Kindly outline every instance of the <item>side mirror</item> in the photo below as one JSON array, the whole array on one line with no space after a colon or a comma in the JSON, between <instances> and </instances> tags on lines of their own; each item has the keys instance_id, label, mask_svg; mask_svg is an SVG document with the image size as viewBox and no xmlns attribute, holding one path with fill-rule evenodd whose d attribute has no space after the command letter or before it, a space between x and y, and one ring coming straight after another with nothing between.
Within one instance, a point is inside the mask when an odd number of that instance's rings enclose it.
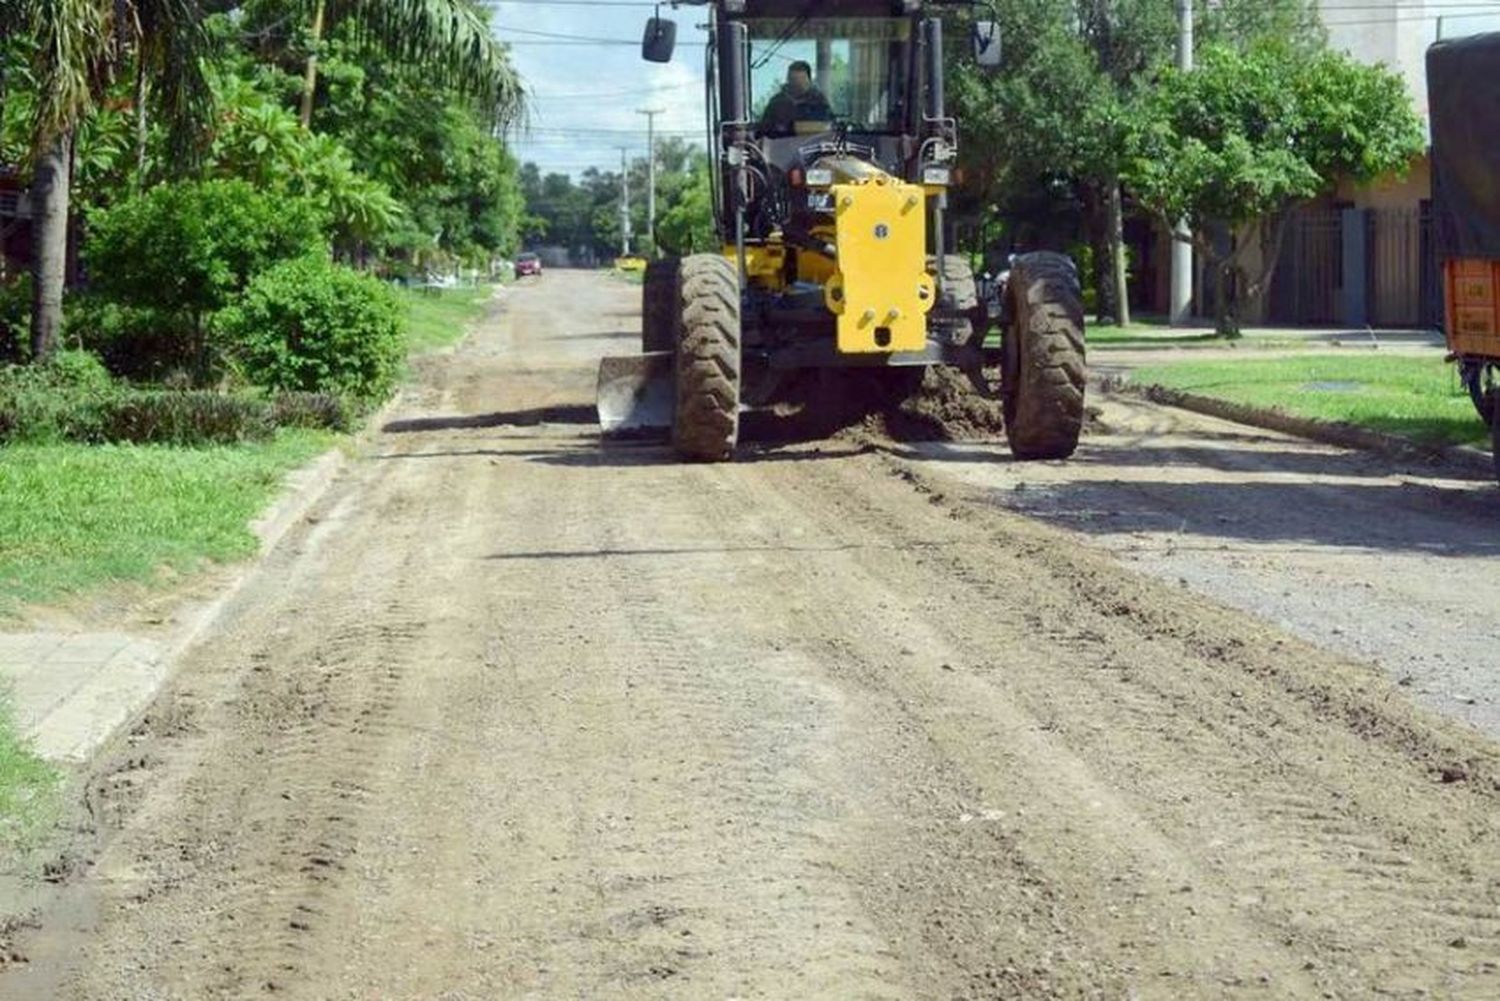
<instances>
[{"instance_id":1,"label":"side mirror","mask_svg":"<svg viewBox=\"0 0 1500 1001\"><path fill-rule=\"evenodd\" d=\"M647 21L642 43L642 56L644 60L657 63L667 63L671 61L675 48L676 26L674 21L653 16Z\"/></svg>"},{"instance_id":2,"label":"side mirror","mask_svg":"<svg viewBox=\"0 0 1500 1001\"><path fill-rule=\"evenodd\" d=\"M1002 50L1000 24L993 21L978 21L973 24L972 38L973 54L978 67L988 70L996 69L1002 65Z\"/></svg>"}]
</instances>

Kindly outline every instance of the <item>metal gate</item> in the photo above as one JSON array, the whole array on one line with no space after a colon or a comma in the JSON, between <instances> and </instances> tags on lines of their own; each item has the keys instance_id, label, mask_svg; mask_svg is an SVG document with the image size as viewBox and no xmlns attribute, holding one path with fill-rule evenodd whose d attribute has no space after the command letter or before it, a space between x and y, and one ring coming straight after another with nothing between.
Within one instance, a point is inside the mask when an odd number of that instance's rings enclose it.
<instances>
[{"instance_id":1,"label":"metal gate","mask_svg":"<svg viewBox=\"0 0 1500 1001\"><path fill-rule=\"evenodd\" d=\"M1343 257L1341 212L1338 208L1297 209L1288 221L1279 258L1269 288L1268 317L1274 324L1331 324L1339 322L1341 310Z\"/></svg>"},{"instance_id":2,"label":"metal gate","mask_svg":"<svg viewBox=\"0 0 1500 1001\"><path fill-rule=\"evenodd\" d=\"M1366 239L1366 298L1368 322L1373 327L1420 327L1423 321L1423 221L1418 208L1370 209L1362 213Z\"/></svg>"}]
</instances>

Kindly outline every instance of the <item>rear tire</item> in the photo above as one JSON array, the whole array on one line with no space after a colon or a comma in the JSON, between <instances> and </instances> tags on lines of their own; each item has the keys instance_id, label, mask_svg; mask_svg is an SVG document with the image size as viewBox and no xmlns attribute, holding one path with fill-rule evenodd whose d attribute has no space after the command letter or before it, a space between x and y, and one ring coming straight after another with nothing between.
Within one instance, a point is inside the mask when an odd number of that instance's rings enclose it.
<instances>
[{"instance_id":1,"label":"rear tire","mask_svg":"<svg viewBox=\"0 0 1500 1001\"><path fill-rule=\"evenodd\" d=\"M1479 361L1466 360L1460 362L1460 376L1482 421L1487 425L1493 424L1497 411L1500 411L1500 365Z\"/></svg>"},{"instance_id":2,"label":"rear tire","mask_svg":"<svg viewBox=\"0 0 1500 1001\"><path fill-rule=\"evenodd\" d=\"M967 343L976 331L982 329L985 317L981 307L977 284L972 267L964 256L950 254L942 257L941 289L940 304L946 312L956 313L962 318L952 332L954 343ZM936 265L929 258L929 271Z\"/></svg>"},{"instance_id":3,"label":"rear tire","mask_svg":"<svg viewBox=\"0 0 1500 1001\"><path fill-rule=\"evenodd\" d=\"M715 462L731 460L737 443L742 375L740 287L738 271L728 259L714 253L689 256L681 261L678 301L678 339L676 349L676 403L673 424L673 445L681 457L694 461Z\"/></svg>"},{"instance_id":4,"label":"rear tire","mask_svg":"<svg viewBox=\"0 0 1500 1001\"><path fill-rule=\"evenodd\" d=\"M1019 256L1013 263L1008 287L1011 304L1011 321L1003 336L1002 397L1006 435L1013 455L1020 460L1065 459L1076 450L1083 424L1086 375L1083 303L1074 262L1062 254L1039 252Z\"/></svg>"},{"instance_id":5,"label":"rear tire","mask_svg":"<svg viewBox=\"0 0 1500 1001\"><path fill-rule=\"evenodd\" d=\"M1497 482L1500 483L1500 403L1496 404L1491 420L1492 454L1492 461L1494 466Z\"/></svg>"},{"instance_id":6,"label":"rear tire","mask_svg":"<svg viewBox=\"0 0 1500 1001\"><path fill-rule=\"evenodd\" d=\"M678 340L677 323L679 317L678 288L681 260L677 258L666 258L649 262L644 273L642 297L642 349L647 353L674 350Z\"/></svg>"}]
</instances>

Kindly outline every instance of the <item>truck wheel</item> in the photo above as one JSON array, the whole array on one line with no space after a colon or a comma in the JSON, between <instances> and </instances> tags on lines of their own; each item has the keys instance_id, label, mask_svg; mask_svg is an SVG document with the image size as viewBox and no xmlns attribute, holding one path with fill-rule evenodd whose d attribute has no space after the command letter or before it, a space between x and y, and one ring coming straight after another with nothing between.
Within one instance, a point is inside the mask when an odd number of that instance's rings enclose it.
<instances>
[{"instance_id":1,"label":"truck wheel","mask_svg":"<svg viewBox=\"0 0 1500 1001\"><path fill-rule=\"evenodd\" d=\"M1493 424L1496 412L1500 409L1500 365L1479 361L1466 360L1460 362L1460 379L1466 388L1481 419L1487 425Z\"/></svg>"},{"instance_id":2,"label":"truck wheel","mask_svg":"<svg viewBox=\"0 0 1500 1001\"><path fill-rule=\"evenodd\" d=\"M1491 421L1492 451L1492 459L1495 469L1497 483L1500 483L1500 404L1496 404Z\"/></svg>"},{"instance_id":3,"label":"truck wheel","mask_svg":"<svg viewBox=\"0 0 1500 1001\"><path fill-rule=\"evenodd\" d=\"M1008 287L1011 308L1009 325L1002 335L1002 399L1006 433L1013 455L1020 460L1060 459L1075 451L1083 425L1086 372L1082 296L1073 262L1064 255L1047 252L1024 254L1013 261Z\"/></svg>"},{"instance_id":4,"label":"truck wheel","mask_svg":"<svg viewBox=\"0 0 1500 1001\"><path fill-rule=\"evenodd\" d=\"M967 329L956 330L954 340L961 343L968 341L976 330L983 326L984 319L975 278L969 261L963 256L950 254L943 257L941 275L942 291L940 304L958 314L968 323ZM929 271L936 271L936 261L929 257Z\"/></svg>"},{"instance_id":5,"label":"truck wheel","mask_svg":"<svg viewBox=\"0 0 1500 1001\"><path fill-rule=\"evenodd\" d=\"M678 284L681 261L677 258L666 258L648 262L644 275L642 298L642 349L648 353L674 350L677 341L676 326L678 315Z\"/></svg>"},{"instance_id":6,"label":"truck wheel","mask_svg":"<svg viewBox=\"0 0 1500 1001\"><path fill-rule=\"evenodd\" d=\"M676 403L673 424L673 444L679 455L689 460L715 462L732 458L738 437L742 371L740 287L737 269L728 259L716 254L701 254L682 259L680 272L679 309L679 337L676 349Z\"/></svg>"}]
</instances>

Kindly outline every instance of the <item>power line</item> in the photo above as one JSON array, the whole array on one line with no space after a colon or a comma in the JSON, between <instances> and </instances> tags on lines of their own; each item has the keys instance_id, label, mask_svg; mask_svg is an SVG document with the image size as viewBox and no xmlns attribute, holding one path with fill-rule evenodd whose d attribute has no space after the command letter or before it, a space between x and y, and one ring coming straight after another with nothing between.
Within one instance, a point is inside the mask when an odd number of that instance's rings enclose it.
<instances>
[{"instance_id":1,"label":"power line","mask_svg":"<svg viewBox=\"0 0 1500 1001\"><path fill-rule=\"evenodd\" d=\"M532 96L542 100L555 100L592 99L658 93L703 87L704 83L700 78L682 83L612 91L585 93L573 93L555 94L537 93Z\"/></svg>"},{"instance_id":2,"label":"power line","mask_svg":"<svg viewBox=\"0 0 1500 1001\"><path fill-rule=\"evenodd\" d=\"M568 33L521 28L496 24L491 27L497 32L517 34L552 40L573 41L581 43L614 44L624 44L637 45L639 41L610 38L606 38Z\"/></svg>"}]
</instances>

